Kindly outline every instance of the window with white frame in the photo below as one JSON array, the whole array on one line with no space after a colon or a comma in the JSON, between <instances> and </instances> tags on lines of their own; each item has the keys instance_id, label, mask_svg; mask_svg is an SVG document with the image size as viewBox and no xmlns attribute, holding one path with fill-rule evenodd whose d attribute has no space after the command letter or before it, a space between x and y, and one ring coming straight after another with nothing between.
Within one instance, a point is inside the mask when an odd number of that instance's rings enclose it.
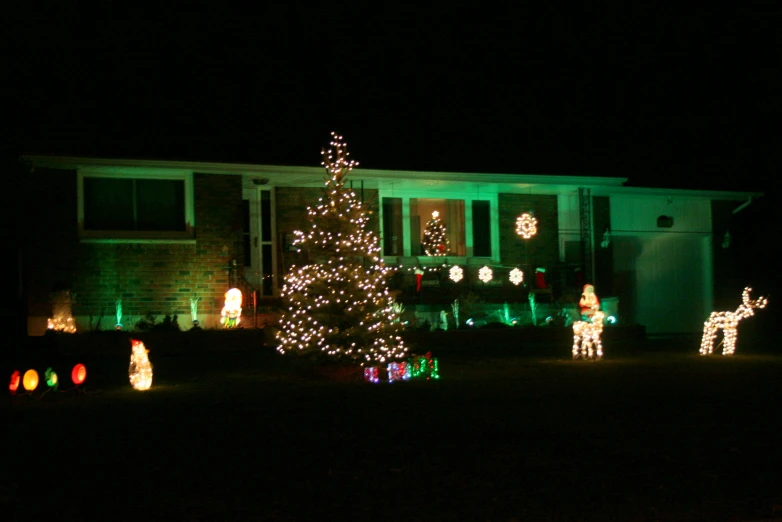
<instances>
[{"instance_id":1,"label":"window with white frame","mask_svg":"<svg viewBox=\"0 0 782 522\"><path fill-rule=\"evenodd\" d=\"M426 256L421 242L428 223L435 211L444 224L448 241L448 257L498 257L496 250L498 241L496 227L492 227L492 208L496 209L496 197L487 199L416 197L402 197L381 197L382 217L382 254L387 257L414 256Z\"/></svg>"},{"instance_id":2,"label":"window with white frame","mask_svg":"<svg viewBox=\"0 0 782 522\"><path fill-rule=\"evenodd\" d=\"M111 172L105 173L99 172L78 172L78 207L79 231L82 238L111 239L191 239L193 223L192 192L192 173L145 173L139 174Z\"/></svg>"}]
</instances>

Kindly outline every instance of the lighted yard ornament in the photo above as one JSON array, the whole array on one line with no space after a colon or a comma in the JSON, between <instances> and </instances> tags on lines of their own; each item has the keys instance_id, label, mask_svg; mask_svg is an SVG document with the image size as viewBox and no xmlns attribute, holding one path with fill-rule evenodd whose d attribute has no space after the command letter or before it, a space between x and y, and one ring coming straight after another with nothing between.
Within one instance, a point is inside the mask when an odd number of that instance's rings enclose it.
<instances>
[{"instance_id":1,"label":"lighted yard ornament","mask_svg":"<svg viewBox=\"0 0 782 522\"><path fill-rule=\"evenodd\" d=\"M39 381L39 377L37 371L33 369L29 369L24 374L22 383L25 390L29 391L33 391L37 388Z\"/></svg>"},{"instance_id":2,"label":"lighted yard ornament","mask_svg":"<svg viewBox=\"0 0 782 522\"><path fill-rule=\"evenodd\" d=\"M115 329L117 330L121 330L123 326L122 323L122 315L123 317L122 308L122 302L119 298L115 303L116 316L116 320Z\"/></svg>"},{"instance_id":3,"label":"lighted yard ornament","mask_svg":"<svg viewBox=\"0 0 782 522\"><path fill-rule=\"evenodd\" d=\"M62 291L54 294L52 302L53 312L53 317L47 319L47 329L55 332L68 333L75 333L76 329L73 318L71 314L72 296L70 291Z\"/></svg>"},{"instance_id":4,"label":"lighted yard ornament","mask_svg":"<svg viewBox=\"0 0 782 522\"><path fill-rule=\"evenodd\" d=\"M428 352L422 356L413 355L407 362L407 372L409 373L409 377L414 379L421 378L428 380L432 379L436 380L440 378L439 371L439 364L438 359L433 357L431 352Z\"/></svg>"},{"instance_id":5,"label":"lighted yard ornament","mask_svg":"<svg viewBox=\"0 0 782 522\"><path fill-rule=\"evenodd\" d=\"M242 292L236 288L231 288L225 294L225 304L221 312L221 324L226 328L234 328L239 325L241 318Z\"/></svg>"},{"instance_id":6,"label":"lighted yard ornament","mask_svg":"<svg viewBox=\"0 0 782 522\"><path fill-rule=\"evenodd\" d=\"M700 355L712 355L716 338L719 330L723 330L723 348L722 355L734 355L736 346L738 322L754 315L754 309L763 309L767 304L768 300L762 296L755 300L750 299L751 288L747 287L742 292L742 304L734 311L712 312L704 325L703 335L700 350Z\"/></svg>"},{"instance_id":7,"label":"lighted yard ornament","mask_svg":"<svg viewBox=\"0 0 782 522\"><path fill-rule=\"evenodd\" d=\"M20 372L15 369L11 376L9 386L9 390L12 395L16 393L19 387L21 379Z\"/></svg>"},{"instance_id":8,"label":"lighted yard ornament","mask_svg":"<svg viewBox=\"0 0 782 522\"><path fill-rule=\"evenodd\" d=\"M517 286L523 282L523 271L517 268L515 268L510 271L509 275L509 279L511 283Z\"/></svg>"},{"instance_id":9,"label":"lighted yard ornament","mask_svg":"<svg viewBox=\"0 0 782 522\"><path fill-rule=\"evenodd\" d=\"M190 298L191 317L193 328L200 329L200 323L197 316L198 301L200 300L200 296L195 298Z\"/></svg>"},{"instance_id":10,"label":"lighted yard ornament","mask_svg":"<svg viewBox=\"0 0 782 522\"><path fill-rule=\"evenodd\" d=\"M449 273L449 277L452 281L457 283L463 279L464 270L460 266L456 265L450 268Z\"/></svg>"},{"instance_id":11,"label":"lighted yard ornament","mask_svg":"<svg viewBox=\"0 0 782 522\"><path fill-rule=\"evenodd\" d=\"M71 378L73 383L77 387L85 382L87 374L86 368L84 364L78 363L73 368L71 374Z\"/></svg>"},{"instance_id":12,"label":"lighted yard ornament","mask_svg":"<svg viewBox=\"0 0 782 522\"><path fill-rule=\"evenodd\" d=\"M395 362L389 364L387 368L389 384L390 383L403 380L407 380L411 378L410 371L410 365L405 362Z\"/></svg>"},{"instance_id":13,"label":"lighted yard ornament","mask_svg":"<svg viewBox=\"0 0 782 522\"><path fill-rule=\"evenodd\" d=\"M421 242L426 256L445 256L448 254L449 244L446 227L443 221L439 216L439 211L432 211L432 218L427 222Z\"/></svg>"},{"instance_id":14,"label":"lighted yard ornament","mask_svg":"<svg viewBox=\"0 0 782 522\"><path fill-rule=\"evenodd\" d=\"M364 377L365 381L375 383L379 383L379 371L377 367L365 367L364 370Z\"/></svg>"},{"instance_id":15,"label":"lighted yard ornament","mask_svg":"<svg viewBox=\"0 0 782 522\"><path fill-rule=\"evenodd\" d=\"M595 293L594 286L590 284L585 284L582 293L579 303L581 315L583 319L590 319L600 308L600 302L598 297Z\"/></svg>"},{"instance_id":16,"label":"lighted yard ornament","mask_svg":"<svg viewBox=\"0 0 782 522\"><path fill-rule=\"evenodd\" d=\"M591 318L591 321L578 321L573 323L574 341L572 351L573 355L573 359L583 358L588 359L601 359L603 355L601 336L603 330L604 318L604 314L600 311L595 311Z\"/></svg>"},{"instance_id":17,"label":"lighted yard ornament","mask_svg":"<svg viewBox=\"0 0 782 522\"><path fill-rule=\"evenodd\" d=\"M483 266L479 271L478 276L483 283L487 283L491 281L493 277L493 272L491 268L487 266Z\"/></svg>"},{"instance_id":18,"label":"lighted yard ornament","mask_svg":"<svg viewBox=\"0 0 782 522\"><path fill-rule=\"evenodd\" d=\"M537 233L537 219L530 213L523 213L516 219L516 233L525 239L529 239Z\"/></svg>"},{"instance_id":19,"label":"lighted yard ornament","mask_svg":"<svg viewBox=\"0 0 782 522\"><path fill-rule=\"evenodd\" d=\"M309 265L291 267L280 293L287 310L282 315L277 336L279 353L307 354L356 363L366 367L381 366L405 357L407 349L400 335L402 326L394 310L394 300L386 284L392 270L382 263L378 238L368 225L370 216L366 206L346 184L347 177L357 163L351 160L342 137L332 133L331 149L322 151L326 177L323 197L313 206L308 207L308 226L306 231L296 231L294 246L308 249Z\"/></svg>"},{"instance_id":20,"label":"lighted yard ornament","mask_svg":"<svg viewBox=\"0 0 782 522\"><path fill-rule=\"evenodd\" d=\"M153 375L152 366L149 360L148 355L149 351L145 347L143 342L139 340L131 339L132 350L129 369L129 377L130 383L134 389L142 391L147 390L151 387Z\"/></svg>"},{"instance_id":21,"label":"lighted yard ornament","mask_svg":"<svg viewBox=\"0 0 782 522\"><path fill-rule=\"evenodd\" d=\"M53 370L50 366L45 372L46 383L48 387L56 391L57 391L59 384L58 377L57 373L53 371Z\"/></svg>"}]
</instances>

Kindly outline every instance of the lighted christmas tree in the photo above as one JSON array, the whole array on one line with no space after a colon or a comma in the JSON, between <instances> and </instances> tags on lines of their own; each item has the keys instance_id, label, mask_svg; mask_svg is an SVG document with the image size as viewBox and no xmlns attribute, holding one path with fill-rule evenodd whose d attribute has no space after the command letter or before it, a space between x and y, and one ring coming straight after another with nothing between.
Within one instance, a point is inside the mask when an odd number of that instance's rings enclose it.
<instances>
[{"instance_id":1,"label":"lighted christmas tree","mask_svg":"<svg viewBox=\"0 0 782 522\"><path fill-rule=\"evenodd\" d=\"M286 276L281 294L287 308L280 321L281 327L277 336L280 353L296 352L303 354L327 355L333 358L369 364L388 362L405 357L407 349L398 334L401 327L393 307L393 299L389 294L386 281L390 270L382 265L378 238L368 227L369 213L353 191L345 186L348 175L358 163L348 159L349 154L342 137L332 133L331 149L322 151L326 177L324 195L315 206L308 208L309 229L305 232L295 231L294 246L309 253L309 264L299 267L294 266Z\"/></svg>"},{"instance_id":2,"label":"lighted christmas tree","mask_svg":"<svg viewBox=\"0 0 782 522\"><path fill-rule=\"evenodd\" d=\"M447 256L449 248L449 241L447 237L447 230L443 220L439 218L439 212L434 211L431 219L427 222L422 239L422 243L426 255L431 256Z\"/></svg>"}]
</instances>

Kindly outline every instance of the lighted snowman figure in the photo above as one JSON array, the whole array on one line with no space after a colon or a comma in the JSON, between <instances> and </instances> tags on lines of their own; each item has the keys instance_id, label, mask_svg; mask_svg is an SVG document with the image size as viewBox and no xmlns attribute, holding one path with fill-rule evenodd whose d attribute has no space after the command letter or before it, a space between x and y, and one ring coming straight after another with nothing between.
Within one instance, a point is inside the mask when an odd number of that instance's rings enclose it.
<instances>
[{"instance_id":1,"label":"lighted snowman figure","mask_svg":"<svg viewBox=\"0 0 782 522\"><path fill-rule=\"evenodd\" d=\"M240 290L235 288L232 288L225 293L225 305L221 312L221 324L226 328L233 328L239 325L240 321L242 300L242 294Z\"/></svg>"},{"instance_id":2,"label":"lighted snowman figure","mask_svg":"<svg viewBox=\"0 0 782 522\"><path fill-rule=\"evenodd\" d=\"M591 319L595 312L600 309L600 302L594 290L594 286L590 284L586 284L583 288L583 292L580 299L579 304L581 311L582 318L587 319Z\"/></svg>"}]
</instances>

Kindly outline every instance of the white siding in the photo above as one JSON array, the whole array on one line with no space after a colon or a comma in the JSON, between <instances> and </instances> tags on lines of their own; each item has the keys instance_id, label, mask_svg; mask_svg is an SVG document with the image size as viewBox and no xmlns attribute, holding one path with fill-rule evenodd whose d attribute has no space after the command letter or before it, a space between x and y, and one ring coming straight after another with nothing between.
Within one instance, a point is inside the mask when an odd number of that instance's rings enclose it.
<instances>
[{"instance_id":1,"label":"white siding","mask_svg":"<svg viewBox=\"0 0 782 522\"><path fill-rule=\"evenodd\" d=\"M711 207L710 200L703 198L684 197L674 196L669 197L653 196L611 196L610 201L611 223L612 232L696 232L706 234L711 233ZM657 218L662 215L673 217L673 227L666 229L657 228Z\"/></svg>"}]
</instances>

